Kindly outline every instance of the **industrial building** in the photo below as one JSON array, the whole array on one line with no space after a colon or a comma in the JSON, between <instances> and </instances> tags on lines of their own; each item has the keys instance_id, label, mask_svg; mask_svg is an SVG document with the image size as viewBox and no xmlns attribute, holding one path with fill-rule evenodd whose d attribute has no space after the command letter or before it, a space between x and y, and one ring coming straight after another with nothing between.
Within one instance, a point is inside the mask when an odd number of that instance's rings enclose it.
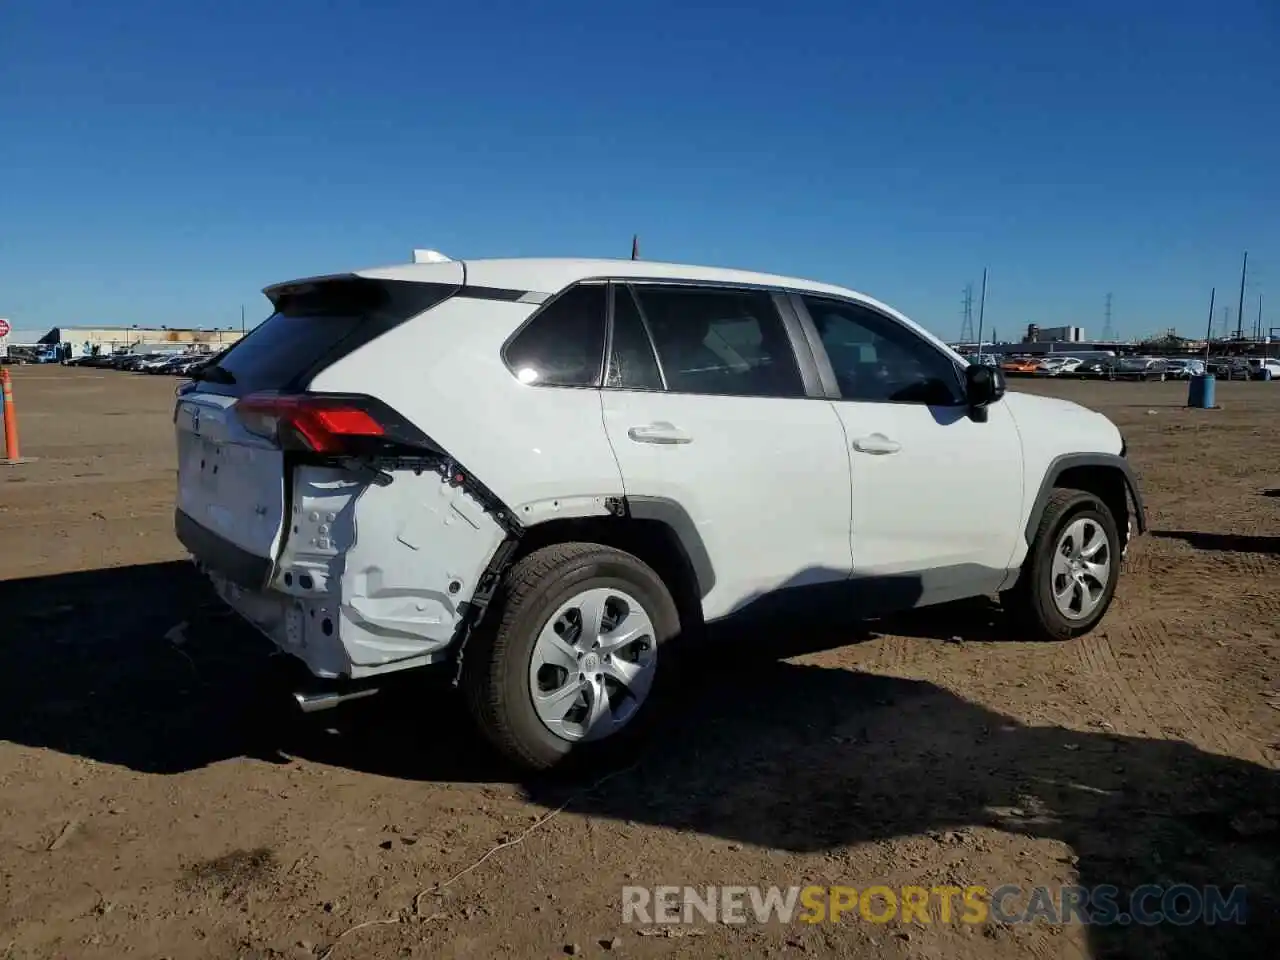
<instances>
[{"instance_id":1,"label":"industrial building","mask_svg":"<svg viewBox=\"0 0 1280 960\"><path fill-rule=\"evenodd\" d=\"M1081 343L1085 341L1085 336L1083 328L1075 326L1066 326L1042 328L1035 324L1029 324L1023 343L1052 343L1056 342Z\"/></svg>"},{"instance_id":2,"label":"industrial building","mask_svg":"<svg viewBox=\"0 0 1280 960\"><path fill-rule=\"evenodd\" d=\"M123 351L136 352L188 351L195 352L217 352L237 341L244 335L240 329L203 329L123 327L56 327L39 337L36 343L61 348L60 354L66 358Z\"/></svg>"}]
</instances>

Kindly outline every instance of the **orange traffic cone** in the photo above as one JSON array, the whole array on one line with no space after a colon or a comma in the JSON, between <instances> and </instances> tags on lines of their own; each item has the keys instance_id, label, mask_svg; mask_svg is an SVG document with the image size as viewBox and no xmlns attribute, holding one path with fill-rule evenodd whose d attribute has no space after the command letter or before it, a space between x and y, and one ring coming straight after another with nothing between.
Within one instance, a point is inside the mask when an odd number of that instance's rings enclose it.
<instances>
[{"instance_id":1,"label":"orange traffic cone","mask_svg":"<svg viewBox=\"0 0 1280 960\"><path fill-rule=\"evenodd\" d=\"M4 458L0 460L0 464L10 465L24 462L20 455L18 427L10 374L7 369L0 369L0 394L2 394L2 403L0 407L3 417L4 449Z\"/></svg>"}]
</instances>

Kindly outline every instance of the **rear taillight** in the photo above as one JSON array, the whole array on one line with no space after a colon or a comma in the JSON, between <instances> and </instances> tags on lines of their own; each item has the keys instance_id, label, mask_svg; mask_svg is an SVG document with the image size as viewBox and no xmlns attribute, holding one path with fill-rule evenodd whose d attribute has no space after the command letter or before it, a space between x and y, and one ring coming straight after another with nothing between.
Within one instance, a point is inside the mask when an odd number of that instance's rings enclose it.
<instances>
[{"instance_id":1,"label":"rear taillight","mask_svg":"<svg viewBox=\"0 0 1280 960\"><path fill-rule=\"evenodd\" d=\"M267 392L248 395L235 404L235 413L247 430L274 442L282 448L335 456L374 453L391 448L431 449L433 445L423 434L384 404L367 397L314 394L280 394Z\"/></svg>"}]
</instances>

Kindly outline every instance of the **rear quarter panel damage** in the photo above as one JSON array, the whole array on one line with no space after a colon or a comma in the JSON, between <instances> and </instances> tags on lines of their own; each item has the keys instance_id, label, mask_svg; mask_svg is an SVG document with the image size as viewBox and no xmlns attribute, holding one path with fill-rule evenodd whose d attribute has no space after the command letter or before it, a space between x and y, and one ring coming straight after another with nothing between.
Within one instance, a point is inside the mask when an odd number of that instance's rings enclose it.
<instances>
[{"instance_id":1,"label":"rear quarter panel damage","mask_svg":"<svg viewBox=\"0 0 1280 960\"><path fill-rule=\"evenodd\" d=\"M294 472L291 524L272 588L328 609L353 677L380 672L379 668L432 662L451 645L482 573L505 534L500 526L471 495L435 472L398 471L389 486L365 485L340 468L298 467ZM310 616L301 642L333 643L323 628L324 617Z\"/></svg>"}]
</instances>

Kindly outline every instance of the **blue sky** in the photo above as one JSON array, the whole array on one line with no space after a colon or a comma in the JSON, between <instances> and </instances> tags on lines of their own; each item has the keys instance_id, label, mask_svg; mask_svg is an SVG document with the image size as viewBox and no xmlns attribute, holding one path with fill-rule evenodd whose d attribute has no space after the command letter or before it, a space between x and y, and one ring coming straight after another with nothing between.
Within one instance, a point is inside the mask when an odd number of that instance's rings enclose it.
<instances>
[{"instance_id":1,"label":"blue sky","mask_svg":"<svg viewBox=\"0 0 1280 960\"><path fill-rule=\"evenodd\" d=\"M1071 3L904 1L578 3L302 2L296 0L70 3L59 0L10 0L0 5L0 313L25 328L90 322L238 326L241 303L253 319L265 313L260 288L279 279L405 260L413 246L432 246L458 257L509 255L628 255L632 232L640 233L642 257L767 269L846 284L888 301L948 338L959 334L962 287L991 266L986 326L1012 335L1027 323L1077 323L1100 334L1105 293L1113 292L1116 328L1129 335L1175 324L1184 334L1203 330L1210 286L1235 311L1241 252L1250 250L1249 323L1261 292L1280 326L1280 20L1276 0L1075 0Z\"/></svg>"}]
</instances>

